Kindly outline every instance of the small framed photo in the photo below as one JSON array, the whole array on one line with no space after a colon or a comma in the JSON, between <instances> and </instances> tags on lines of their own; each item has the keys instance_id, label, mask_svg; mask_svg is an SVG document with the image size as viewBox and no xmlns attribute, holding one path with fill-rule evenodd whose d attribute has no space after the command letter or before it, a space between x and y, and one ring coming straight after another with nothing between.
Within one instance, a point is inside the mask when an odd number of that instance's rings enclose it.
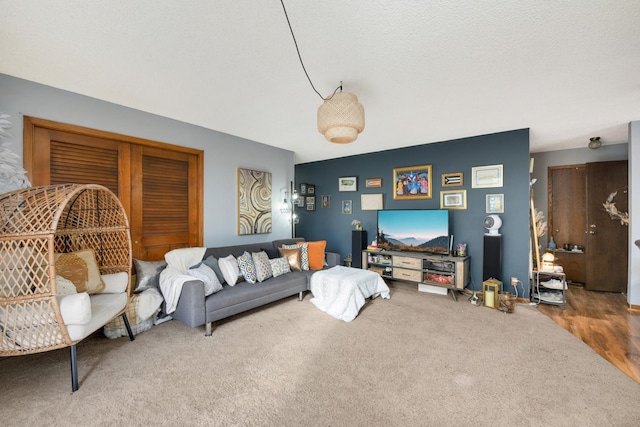
<instances>
[{"instance_id":1,"label":"small framed photo","mask_svg":"<svg viewBox=\"0 0 640 427\"><path fill-rule=\"evenodd\" d=\"M315 211L315 203L307 203L306 206L306 210L309 211Z\"/></svg>"},{"instance_id":2,"label":"small framed photo","mask_svg":"<svg viewBox=\"0 0 640 427\"><path fill-rule=\"evenodd\" d=\"M352 200L343 200L342 203L342 214L352 214Z\"/></svg>"},{"instance_id":3,"label":"small framed photo","mask_svg":"<svg viewBox=\"0 0 640 427\"><path fill-rule=\"evenodd\" d=\"M486 194L486 213L504 213L504 194Z\"/></svg>"},{"instance_id":4,"label":"small framed photo","mask_svg":"<svg viewBox=\"0 0 640 427\"><path fill-rule=\"evenodd\" d=\"M307 185L309 185L305 183L301 183L300 186L300 195L305 196L307 193Z\"/></svg>"},{"instance_id":5,"label":"small framed photo","mask_svg":"<svg viewBox=\"0 0 640 427\"><path fill-rule=\"evenodd\" d=\"M306 196L306 201L304 202L308 205L311 204L315 204L315 196Z\"/></svg>"},{"instance_id":6,"label":"small framed photo","mask_svg":"<svg viewBox=\"0 0 640 427\"><path fill-rule=\"evenodd\" d=\"M493 165L472 167L472 188L492 188L503 187L503 164Z\"/></svg>"},{"instance_id":7,"label":"small framed photo","mask_svg":"<svg viewBox=\"0 0 640 427\"><path fill-rule=\"evenodd\" d=\"M446 191L440 191L440 208L443 209L461 209L459 210L467 209L467 203L466 190L450 190Z\"/></svg>"},{"instance_id":8,"label":"small framed photo","mask_svg":"<svg viewBox=\"0 0 640 427\"><path fill-rule=\"evenodd\" d=\"M296 200L295 198L295 203L296 207L304 207L305 205L305 196L300 195Z\"/></svg>"},{"instance_id":9,"label":"small framed photo","mask_svg":"<svg viewBox=\"0 0 640 427\"><path fill-rule=\"evenodd\" d=\"M432 169L431 165L420 165L393 169L394 193L393 199L395 200L432 199Z\"/></svg>"},{"instance_id":10,"label":"small framed photo","mask_svg":"<svg viewBox=\"0 0 640 427\"><path fill-rule=\"evenodd\" d=\"M365 181L365 187L368 188L380 188L382 185L382 178L367 178Z\"/></svg>"},{"instance_id":11,"label":"small framed photo","mask_svg":"<svg viewBox=\"0 0 640 427\"><path fill-rule=\"evenodd\" d=\"M343 192L344 191L357 191L357 177L340 177L339 180L339 191Z\"/></svg>"},{"instance_id":12,"label":"small framed photo","mask_svg":"<svg viewBox=\"0 0 640 427\"><path fill-rule=\"evenodd\" d=\"M445 187L462 186L463 184L463 173L461 172L457 172L455 173L450 173L442 174L442 186Z\"/></svg>"},{"instance_id":13,"label":"small framed photo","mask_svg":"<svg viewBox=\"0 0 640 427\"><path fill-rule=\"evenodd\" d=\"M330 208L331 204L331 196L329 195L322 195L321 198L321 207L324 208Z\"/></svg>"},{"instance_id":14,"label":"small framed photo","mask_svg":"<svg viewBox=\"0 0 640 427\"><path fill-rule=\"evenodd\" d=\"M314 195L315 193L315 185L309 184L307 184L307 194L310 195Z\"/></svg>"}]
</instances>

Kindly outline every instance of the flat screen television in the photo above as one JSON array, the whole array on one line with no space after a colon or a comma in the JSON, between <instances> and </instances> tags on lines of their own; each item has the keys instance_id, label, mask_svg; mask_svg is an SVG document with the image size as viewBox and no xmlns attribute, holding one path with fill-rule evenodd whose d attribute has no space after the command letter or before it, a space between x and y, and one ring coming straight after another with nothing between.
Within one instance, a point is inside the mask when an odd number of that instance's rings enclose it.
<instances>
[{"instance_id":1,"label":"flat screen television","mask_svg":"<svg viewBox=\"0 0 640 427\"><path fill-rule=\"evenodd\" d=\"M377 217L377 247L386 250L422 252L449 255L449 210L429 209L408 209L406 210L379 210Z\"/></svg>"}]
</instances>

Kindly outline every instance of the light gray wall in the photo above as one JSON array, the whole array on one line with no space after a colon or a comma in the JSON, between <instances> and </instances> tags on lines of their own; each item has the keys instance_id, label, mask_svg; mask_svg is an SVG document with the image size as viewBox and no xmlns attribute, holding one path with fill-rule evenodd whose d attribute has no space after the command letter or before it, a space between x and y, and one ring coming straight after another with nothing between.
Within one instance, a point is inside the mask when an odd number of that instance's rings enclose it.
<instances>
[{"instance_id":1,"label":"light gray wall","mask_svg":"<svg viewBox=\"0 0 640 427\"><path fill-rule=\"evenodd\" d=\"M13 150L22 157L23 148L23 115L50 120L198 149L204 150L204 246L218 246L258 242L290 237L290 226L285 216L280 214L279 207L281 189L286 188L294 176L293 152L277 148L197 126L155 115L6 75L0 73L0 111L10 115ZM238 167L271 172L273 189L273 233L247 236L237 236L237 171Z\"/></svg>"},{"instance_id":2,"label":"light gray wall","mask_svg":"<svg viewBox=\"0 0 640 427\"><path fill-rule=\"evenodd\" d=\"M640 249L633 243L640 238L640 121L635 121L630 123L629 128L629 206L630 221L629 242L629 279L628 300L629 304L640 306Z\"/></svg>"}]
</instances>

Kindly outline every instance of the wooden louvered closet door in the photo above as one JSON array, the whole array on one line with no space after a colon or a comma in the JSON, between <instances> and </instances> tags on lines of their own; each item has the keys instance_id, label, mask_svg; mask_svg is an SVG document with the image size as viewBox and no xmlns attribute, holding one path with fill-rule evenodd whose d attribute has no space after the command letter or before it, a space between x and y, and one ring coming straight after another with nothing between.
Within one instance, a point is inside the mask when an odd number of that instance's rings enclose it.
<instances>
[{"instance_id":1,"label":"wooden louvered closet door","mask_svg":"<svg viewBox=\"0 0 640 427\"><path fill-rule=\"evenodd\" d=\"M24 153L25 167L30 173L32 185L75 183L94 183L103 185L117 194L129 218L132 240L132 254L134 258L146 260L160 260L168 250L181 247L202 246L202 169L203 155L202 151L44 120L25 117Z\"/></svg>"},{"instance_id":2,"label":"wooden louvered closet door","mask_svg":"<svg viewBox=\"0 0 640 427\"><path fill-rule=\"evenodd\" d=\"M189 246L192 239L190 234L194 224L190 224L190 201L197 199L196 186L189 183L196 179L192 174L194 158L187 154L140 146L135 146L132 150L132 164L137 165L136 182L140 184L132 188L132 231L132 243L144 259L161 259L165 253L172 249Z\"/></svg>"}]
</instances>

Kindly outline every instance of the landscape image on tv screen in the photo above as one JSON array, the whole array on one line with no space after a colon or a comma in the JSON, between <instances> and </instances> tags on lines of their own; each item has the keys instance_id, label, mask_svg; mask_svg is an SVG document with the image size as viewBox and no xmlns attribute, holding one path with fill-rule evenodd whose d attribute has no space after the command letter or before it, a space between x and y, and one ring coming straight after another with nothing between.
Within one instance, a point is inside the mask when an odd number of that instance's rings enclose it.
<instances>
[{"instance_id":1,"label":"landscape image on tv screen","mask_svg":"<svg viewBox=\"0 0 640 427\"><path fill-rule=\"evenodd\" d=\"M440 254L449 254L449 219L447 210L379 210L378 214L377 231L377 247L386 250L425 252Z\"/></svg>"}]
</instances>

